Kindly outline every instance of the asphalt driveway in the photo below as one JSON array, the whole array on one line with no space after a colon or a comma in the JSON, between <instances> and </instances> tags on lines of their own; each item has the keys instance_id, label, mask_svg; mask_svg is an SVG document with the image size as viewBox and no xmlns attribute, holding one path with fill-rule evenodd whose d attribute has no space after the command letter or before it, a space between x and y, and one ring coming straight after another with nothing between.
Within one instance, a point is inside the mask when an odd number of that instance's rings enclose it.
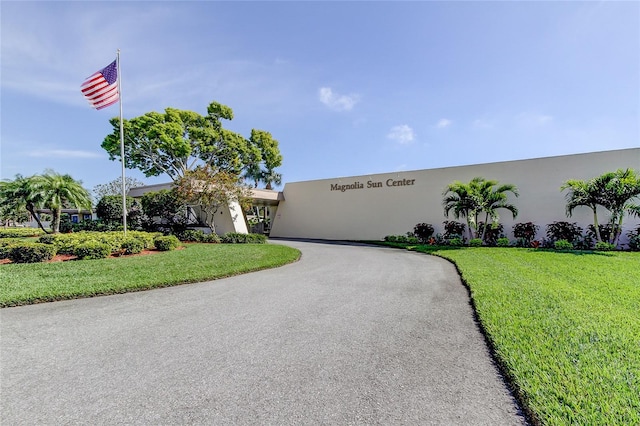
<instances>
[{"instance_id":1,"label":"asphalt driveway","mask_svg":"<svg viewBox=\"0 0 640 426\"><path fill-rule=\"evenodd\" d=\"M8 425L69 424L113 425L118 424L171 425L183 424L286 425L320 424L439 425L516 425L525 423L492 362L473 317L467 294L452 265L439 258L386 248L293 241L278 242L302 249L301 261L280 268L214 281L129 294L0 309L0 423Z\"/></svg>"}]
</instances>

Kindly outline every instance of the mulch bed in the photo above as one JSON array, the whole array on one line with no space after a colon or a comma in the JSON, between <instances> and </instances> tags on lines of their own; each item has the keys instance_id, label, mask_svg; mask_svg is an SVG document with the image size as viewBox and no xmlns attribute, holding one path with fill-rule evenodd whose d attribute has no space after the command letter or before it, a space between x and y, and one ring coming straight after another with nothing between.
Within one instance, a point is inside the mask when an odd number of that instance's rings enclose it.
<instances>
[{"instance_id":1,"label":"mulch bed","mask_svg":"<svg viewBox=\"0 0 640 426\"><path fill-rule=\"evenodd\" d=\"M59 254L48 261L41 263L49 263L70 261L77 260L77 257L73 255ZM112 255L108 258L130 257L137 256L150 255L160 253L162 252L158 250L153 249L151 250L144 250L138 254L126 255ZM8 264L13 263L8 259L0 259L0 264ZM175 249L178 250L184 249L184 245Z\"/></svg>"}]
</instances>

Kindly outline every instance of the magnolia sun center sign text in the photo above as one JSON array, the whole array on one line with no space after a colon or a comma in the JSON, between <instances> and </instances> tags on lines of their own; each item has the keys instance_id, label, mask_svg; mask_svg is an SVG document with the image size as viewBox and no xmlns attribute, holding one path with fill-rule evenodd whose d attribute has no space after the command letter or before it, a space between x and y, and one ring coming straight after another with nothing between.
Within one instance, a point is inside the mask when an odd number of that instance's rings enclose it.
<instances>
[{"instance_id":1,"label":"magnolia sun center sign text","mask_svg":"<svg viewBox=\"0 0 640 426\"><path fill-rule=\"evenodd\" d=\"M388 187L395 188L393 187L411 186L415 184L415 179L402 179L400 180L388 179L385 181L374 181L370 180L365 183L363 183L356 181L350 184L330 184L330 190L344 192L348 190L352 190L367 189Z\"/></svg>"}]
</instances>

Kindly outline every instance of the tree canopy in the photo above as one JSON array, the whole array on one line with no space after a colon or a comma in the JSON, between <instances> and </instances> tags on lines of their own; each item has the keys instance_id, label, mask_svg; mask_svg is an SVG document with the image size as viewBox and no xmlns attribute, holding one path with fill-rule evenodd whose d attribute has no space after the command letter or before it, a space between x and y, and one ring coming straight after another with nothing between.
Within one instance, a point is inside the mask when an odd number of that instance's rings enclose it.
<instances>
[{"instance_id":1,"label":"tree canopy","mask_svg":"<svg viewBox=\"0 0 640 426\"><path fill-rule=\"evenodd\" d=\"M2 201L9 200L15 206L23 206L35 218L39 226L46 232L50 232L43 226L38 213L39 209L50 209L53 218L51 226L54 233L59 232L61 215L64 208L91 209L92 205L91 197L88 191L82 187L81 182L75 180L68 174L62 175L51 170L47 170L44 174L25 177L19 175L12 181L3 181L0 187L0 197Z\"/></svg>"},{"instance_id":2,"label":"tree canopy","mask_svg":"<svg viewBox=\"0 0 640 426\"><path fill-rule=\"evenodd\" d=\"M200 165L206 164L216 170L238 176L249 171L264 170L271 171L281 165L282 160L277 143L268 132L253 129L251 139L245 139L242 135L223 128L223 120L233 120L232 108L213 101L207 108L207 115L203 116L195 112L173 108L166 108L164 113L150 112L138 117L123 121L125 140L125 167L132 169L139 169L148 177L166 174L175 182ZM104 139L102 146L107 152L112 161L120 157L120 145L119 118L110 119L114 131ZM251 177L256 173L250 172Z\"/></svg>"},{"instance_id":3,"label":"tree canopy","mask_svg":"<svg viewBox=\"0 0 640 426\"><path fill-rule=\"evenodd\" d=\"M489 219L494 223L498 223L499 216L496 210L503 209L510 211L515 219L518 213L517 207L507 201L507 193L512 193L515 197L519 195L516 186L511 184L503 184L498 186L498 181L490 180L480 177L475 177L468 183L455 181L448 185L443 192L443 203L445 218L451 211L456 219L462 218L466 219L470 239L475 238L471 230L475 230L475 237L484 240ZM482 234L478 235L480 217L484 213L485 221L482 227Z\"/></svg>"},{"instance_id":4,"label":"tree canopy","mask_svg":"<svg viewBox=\"0 0 640 426\"><path fill-rule=\"evenodd\" d=\"M122 177L119 177L109 182L104 184L99 184L94 187L93 191L95 195L97 200L101 200L104 196L116 196L122 194ZM144 183L132 177L126 176L125 179L125 194L132 188L144 186Z\"/></svg>"},{"instance_id":5,"label":"tree canopy","mask_svg":"<svg viewBox=\"0 0 640 426\"><path fill-rule=\"evenodd\" d=\"M611 230L609 243L617 244L622 228L623 221L626 214L640 217L640 206L637 202L640 197L640 176L632 169L619 169L614 172L608 172L588 180L568 180L562 185L561 190L568 190L566 197L567 203L566 208L567 216L571 216L574 209L581 206L590 208L593 212L594 228L598 241L602 241L597 211L598 206L603 207L610 212L609 224Z\"/></svg>"}]
</instances>

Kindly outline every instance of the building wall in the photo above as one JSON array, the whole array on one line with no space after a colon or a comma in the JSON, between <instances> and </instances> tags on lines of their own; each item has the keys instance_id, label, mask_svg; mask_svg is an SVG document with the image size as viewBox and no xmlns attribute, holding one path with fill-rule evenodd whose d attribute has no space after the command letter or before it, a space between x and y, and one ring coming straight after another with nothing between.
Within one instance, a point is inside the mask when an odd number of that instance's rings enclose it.
<instances>
[{"instance_id":1,"label":"building wall","mask_svg":"<svg viewBox=\"0 0 640 426\"><path fill-rule=\"evenodd\" d=\"M540 226L538 238L543 238L546 224L567 220L585 227L593 221L589 208L576 208L572 219L565 216L565 194L559 188L567 179L588 179L619 168L632 168L640 171L640 148L456 167L369 175L290 183L286 184L283 191L284 196L273 219L271 237L363 240L379 240L388 235L406 234L418 223L427 222L433 225L436 233L442 233L444 217L442 203L442 192L447 185L455 180L466 182L477 176L517 185L520 193L520 198L509 197L519 210L518 216L514 221L508 211L500 211L500 220L510 238L513 223L532 221ZM628 218L624 221L626 230L639 223L640 219ZM607 218L604 212L600 216L601 223Z\"/></svg>"}]
</instances>

